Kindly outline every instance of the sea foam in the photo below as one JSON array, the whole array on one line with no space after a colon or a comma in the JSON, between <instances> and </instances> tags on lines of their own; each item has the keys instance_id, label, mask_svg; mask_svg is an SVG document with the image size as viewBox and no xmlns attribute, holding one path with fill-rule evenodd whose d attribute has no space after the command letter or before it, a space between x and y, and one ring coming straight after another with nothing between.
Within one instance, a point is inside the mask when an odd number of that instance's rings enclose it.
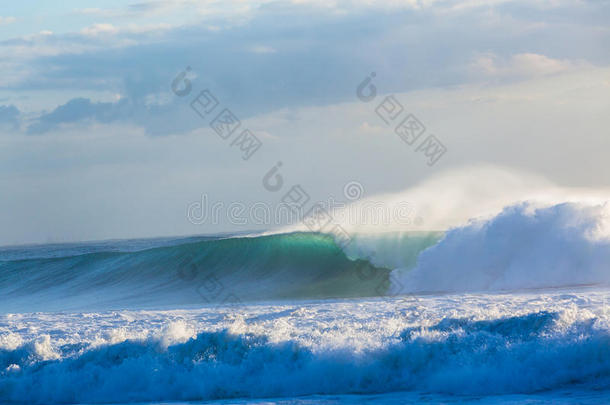
<instances>
[{"instance_id":1,"label":"sea foam","mask_svg":"<svg viewBox=\"0 0 610 405\"><path fill-rule=\"evenodd\" d=\"M409 292L440 291L479 291L555 287L592 284L610 284L610 242L607 225L608 211L606 205L589 205L574 203L566 203L540 208L527 203L521 203L506 208L498 215L490 219L473 221L468 225L449 230L439 242L420 253L414 269L397 269L394 273L398 282L396 286Z\"/></svg>"},{"instance_id":2,"label":"sea foam","mask_svg":"<svg viewBox=\"0 0 610 405\"><path fill-rule=\"evenodd\" d=\"M10 342L0 349L0 398L7 401L38 403L173 401L276 397L289 398L305 395L337 395L382 393L401 391L459 395L511 395L569 388L573 391L602 392L610 389L610 327L604 305L608 292L587 291L579 293L529 294L500 296L474 295L347 301L242 307L238 310L220 306L195 311L139 312L130 311L81 314L36 314L1 317L0 331L18 330L23 343L16 347ZM122 330L123 339L117 339L115 330Z\"/></svg>"}]
</instances>

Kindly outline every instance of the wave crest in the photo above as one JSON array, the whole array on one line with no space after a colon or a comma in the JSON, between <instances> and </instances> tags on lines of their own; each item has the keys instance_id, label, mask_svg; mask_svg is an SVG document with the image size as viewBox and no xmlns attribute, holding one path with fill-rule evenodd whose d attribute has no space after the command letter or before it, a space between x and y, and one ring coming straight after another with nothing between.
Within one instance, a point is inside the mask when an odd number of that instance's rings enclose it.
<instances>
[{"instance_id":1,"label":"wave crest","mask_svg":"<svg viewBox=\"0 0 610 405\"><path fill-rule=\"evenodd\" d=\"M607 209L605 205L585 205L573 203L565 203L539 209L526 202L505 208L499 215L487 220L472 221L469 225L449 230L439 242L421 253L412 271L398 270L394 273L409 292L428 292L508 290L530 288L541 288L610 283L610 241L606 231Z\"/></svg>"}]
</instances>

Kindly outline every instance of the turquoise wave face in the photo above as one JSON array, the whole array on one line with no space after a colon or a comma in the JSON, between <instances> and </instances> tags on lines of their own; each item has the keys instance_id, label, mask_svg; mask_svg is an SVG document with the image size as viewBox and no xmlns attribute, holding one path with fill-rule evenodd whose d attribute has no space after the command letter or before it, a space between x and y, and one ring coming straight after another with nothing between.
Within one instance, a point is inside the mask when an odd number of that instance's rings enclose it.
<instances>
[{"instance_id":1,"label":"turquoise wave face","mask_svg":"<svg viewBox=\"0 0 610 405\"><path fill-rule=\"evenodd\" d=\"M104 251L59 257L35 258L0 261L0 293L7 298L1 306L4 312L19 311L132 308L160 308L177 305L224 304L266 300L331 298L377 296L387 294L390 282L389 276L394 264L387 265L370 250L357 250L358 239L354 239L354 247L343 251L330 236L310 233L293 233L254 237L239 237L201 240L135 251ZM413 235L379 240L375 249L390 257L386 250L402 251L403 262L412 261L420 251L434 242L438 237Z\"/></svg>"}]
</instances>

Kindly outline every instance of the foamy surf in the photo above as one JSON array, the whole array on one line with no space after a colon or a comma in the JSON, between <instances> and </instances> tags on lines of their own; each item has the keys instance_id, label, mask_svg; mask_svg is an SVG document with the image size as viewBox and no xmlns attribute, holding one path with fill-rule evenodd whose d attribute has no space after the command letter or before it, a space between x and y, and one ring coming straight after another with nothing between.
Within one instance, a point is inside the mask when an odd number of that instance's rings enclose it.
<instances>
[{"instance_id":1,"label":"foamy surf","mask_svg":"<svg viewBox=\"0 0 610 405\"><path fill-rule=\"evenodd\" d=\"M5 400L21 403L107 403L181 401L225 401L241 397L237 403L263 403L258 398L315 403L356 403L366 397L379 403L415 398L422 402L479 401L481 396L494 403L533 396L545 404L563 398L562 389L585 403L601 403L610 386L610 320L607 306L609 291L585 290L573 292L492 295L484 294L348 300L234 307L218 306L195 310L153 311L124 311L64 314L17 314L0 316L0 394Z\"/></svg>"}]
</instances>

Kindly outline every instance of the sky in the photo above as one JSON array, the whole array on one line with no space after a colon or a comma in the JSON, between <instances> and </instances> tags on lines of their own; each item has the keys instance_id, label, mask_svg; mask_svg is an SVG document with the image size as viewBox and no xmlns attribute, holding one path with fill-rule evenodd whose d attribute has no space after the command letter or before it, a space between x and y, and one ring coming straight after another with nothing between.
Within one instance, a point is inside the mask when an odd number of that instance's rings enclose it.
<instances>
[{"instance_id":1,"label":"sky","mask_svg":"<svg viewBox=\"0 0 610 405\"><path fill-rule=\"evenodd\" d=\"M313 201L333 199L349 203L345 185L356 183L366 197L402 192L449 173L486 173L496 167L527 172L564 187L608 188L610 107L610 1L341 1L235 1L146 0L136 3L121 1L10 2L0 10L0 245L215 233L266 228L280 225L230 219L224 212L213 220L193 220L192 211L215 204L226 211L234 204L276 206L291 187L299 185ZM226 108L241 122L234 134L218 133L210 123ZM424 131L419 138L400 136L395 128L410 115ZM262 180L278 164L285 187L273 192ZM205 93L217 102L213 111L203 114L191 105ZM441 155L426 156L425 142L434 142ZM243 151L250 133L260 147Z\"/></svg>"}]
</instances>

